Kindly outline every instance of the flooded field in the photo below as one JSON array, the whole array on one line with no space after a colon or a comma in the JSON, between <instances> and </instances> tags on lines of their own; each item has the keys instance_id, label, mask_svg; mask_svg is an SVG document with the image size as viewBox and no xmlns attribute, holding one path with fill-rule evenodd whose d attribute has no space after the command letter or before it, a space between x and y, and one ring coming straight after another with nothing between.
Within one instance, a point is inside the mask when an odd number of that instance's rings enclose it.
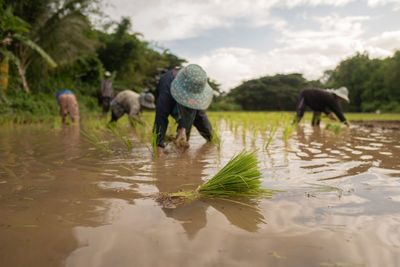
<instances>
[{"instance_id":1,"label":"flooded field","mask_svg":"<svg viewBox=\"0 0 400 267\"><path fill-rule=\"evenodd\" d=\"M284 117L238 117L233 114L209 114L220 138L218 142L208 143L194 130L190 141L191 147L185 152L177 151L172 144L168 144L166 157L154 157L148 137L119 122L131 146L124 144L110 134L90 139L83 134L86 124L64 126L47 123L37 123L29 125L5 125L0 128L0 266L189 266L400 266L400 137L399 122L380 125L353 123L350 128L324 124L319 128L312 128L308 120L295 127L279 123ZM248 206L222 200L198 200L172 209L160 206L152 197L159 192L175 192L184 186L192 188L202 183L225 165L231 157L243 149L256 150L263 176L263 188L285 190L275 193L271 199L242 199ZM152 117L148 119L150 129Z\"/></svg>"}]
</instances>

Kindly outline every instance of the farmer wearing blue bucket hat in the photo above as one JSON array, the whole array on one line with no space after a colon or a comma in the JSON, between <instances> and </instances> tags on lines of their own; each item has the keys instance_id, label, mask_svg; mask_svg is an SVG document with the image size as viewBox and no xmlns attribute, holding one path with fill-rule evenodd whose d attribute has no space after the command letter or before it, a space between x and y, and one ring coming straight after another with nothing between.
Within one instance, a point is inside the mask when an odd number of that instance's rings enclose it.
<instances>
[{"instance_id":1,"label":"farmer wearing blue bucket hat","mask_svg":"<svg viewBox=\"0 0 400 267\"><path fill-rule=\"evenodd\" d=\"M181 69L174 69L170 70L161 77L156 89L157 102L156 107L156 114L154 126L154 130L157 134L157 153L162 155L165 145L164 140L168 124L168 115L172 115L178 124L176 143L178 147L186 148L189 146L188 141L190 135L190 131L193 125L194 125L202 136L209 142L212 136L212 127L205 111L212 101L212 88L208 85L206 72L198 65L191 64Z\"/></svg>"}]
</instances>

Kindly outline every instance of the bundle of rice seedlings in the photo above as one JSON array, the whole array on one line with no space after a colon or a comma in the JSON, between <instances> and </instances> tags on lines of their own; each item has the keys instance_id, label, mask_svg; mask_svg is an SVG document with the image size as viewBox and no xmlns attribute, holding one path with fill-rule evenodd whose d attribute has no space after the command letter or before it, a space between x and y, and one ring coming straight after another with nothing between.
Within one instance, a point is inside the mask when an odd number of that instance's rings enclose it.
<instances>
[{"instance_id":1,"label":"bundle of rice seedlings","mask_svg":"<svg viewBox=\"0 0 400 267\"><path fill-rule=\"evenodd\" d=\"M261 173L257 165L259 163L255 155L256 151L250 152L244 150L235 156L214 176L206 182L198 187L194 190L184 191L173 193L160 193L156 200L165 206L171 203L178 204L185 202L187 200L193 200L201 198L213 198L222 199L246 205L243 203L229 198L235 197L244 197L253 198L255 197L270 198L275 190L261 189Z\"/></svg>"}]
</instances>

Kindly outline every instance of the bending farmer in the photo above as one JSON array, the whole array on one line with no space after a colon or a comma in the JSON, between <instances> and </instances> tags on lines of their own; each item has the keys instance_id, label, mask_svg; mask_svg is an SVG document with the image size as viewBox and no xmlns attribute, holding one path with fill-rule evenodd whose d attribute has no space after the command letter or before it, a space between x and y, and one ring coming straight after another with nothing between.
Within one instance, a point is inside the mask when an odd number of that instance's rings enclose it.
<instances>
[{"instance_id":1,"label":"bending farmer","mask_svg":"<svg viewBox=\"0 0 400 267\"><path fill-rule=\"evenodd\" d=\"M119 93L118 93L116 97L112 100L111 105L111 122L115 122L126 113L128 114L130 119L141 121L137 117L141 112L145 108L150 109L154 109L155 107L153 94L149 93L143 93L139 94L130 90L125 90Z\"/></svg>"},{"instance_id":2,"label":"bending farmer","mask_svg":"<svg viewBox=\"0 0 400 267\"><path fill-rule=\"evenodd\" d=\"M60 107L60 115L62 118L62 123L66 123L66 118L68 114L70 115L72 122L75 122L75 120L79 121L79 109L77 101L75 95L69 90L59 90L56 95L56 99Z\"/></svg>"},{"instance_id":3,"label":"bending farmer","mask_svg":"<svg viewBox=\"0 0 400 267\"><path fill-rule=\"evenodd\" d=\"M191 64L181 69L176 69L170 70L161 77L156 89L157 98L156 113L155 121L153 130L157 132L157 154L161 155L165 146L164 140L168 125L168 116L172 115L178 124L177 137L176 144L187 148L192 124L196 127L199 132L207 141L211 141L212 135L212 127L205 111L212 101L212 88L208 85L206 73L199 65Z\"/></svg>"},{"instance_id":4,"label":"bending farmer","mask_svg":"<svg viewBox=\"0 0 400 267\"><path fill-rule=\"evenodd\" d=\"M349 103L348 92L347 87L342 87L336 90L330 89L325 90L318 88L310 88L304 89L300 92L297 103L296 110L297 115L294 121L296 123L300 122L305 112L306 106L310 107L314 112L312 120L312 126L319 125L321 112L325 112L331 120L335 120L332 112L338 117L340 121L347 125L348 124L340 108L338 103L344 100Z\"/></svg>"}]
</instances>

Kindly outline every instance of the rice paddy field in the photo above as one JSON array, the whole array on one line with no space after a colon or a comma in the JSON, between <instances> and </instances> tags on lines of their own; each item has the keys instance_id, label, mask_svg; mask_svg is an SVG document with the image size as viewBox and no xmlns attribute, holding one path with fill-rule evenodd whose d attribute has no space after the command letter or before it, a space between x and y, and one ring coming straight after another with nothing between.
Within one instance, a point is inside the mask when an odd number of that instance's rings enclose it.
<instances>
[{"instance_id":1,"label":"rice paddy field","mask_svg":"<svg viewBox=\"0 0 400 267\"><path fill-rule=\"evenodd\" d=\"M309 112L297 127L290 124L295 113L251 112L208 112L215 132L212 142L207 143L194 129L190 139L190 148L183 151L174 146L176 123L170 121L167 137L166 156L154 154L154 135L152 131L154 112L143 113L142 123L130 123L125 116L114 126L107 126L108 118L94 115L82 118L81 123L62 125L58 117L34 118L0 117L0 266L199 266L394 266L400 266L400 114L344 114L350 122L350 128L323 118L321 127L311 127ZM261 189L269 194L252 194L223 197L196 195L188 201L166 204L156 200L161 193L195 192L200 184L204 190L219 183L205 184L212 177L229 172L229 168L223 169L231 158L245 150L255 156Z\"/></svg>"}]
</instances>

